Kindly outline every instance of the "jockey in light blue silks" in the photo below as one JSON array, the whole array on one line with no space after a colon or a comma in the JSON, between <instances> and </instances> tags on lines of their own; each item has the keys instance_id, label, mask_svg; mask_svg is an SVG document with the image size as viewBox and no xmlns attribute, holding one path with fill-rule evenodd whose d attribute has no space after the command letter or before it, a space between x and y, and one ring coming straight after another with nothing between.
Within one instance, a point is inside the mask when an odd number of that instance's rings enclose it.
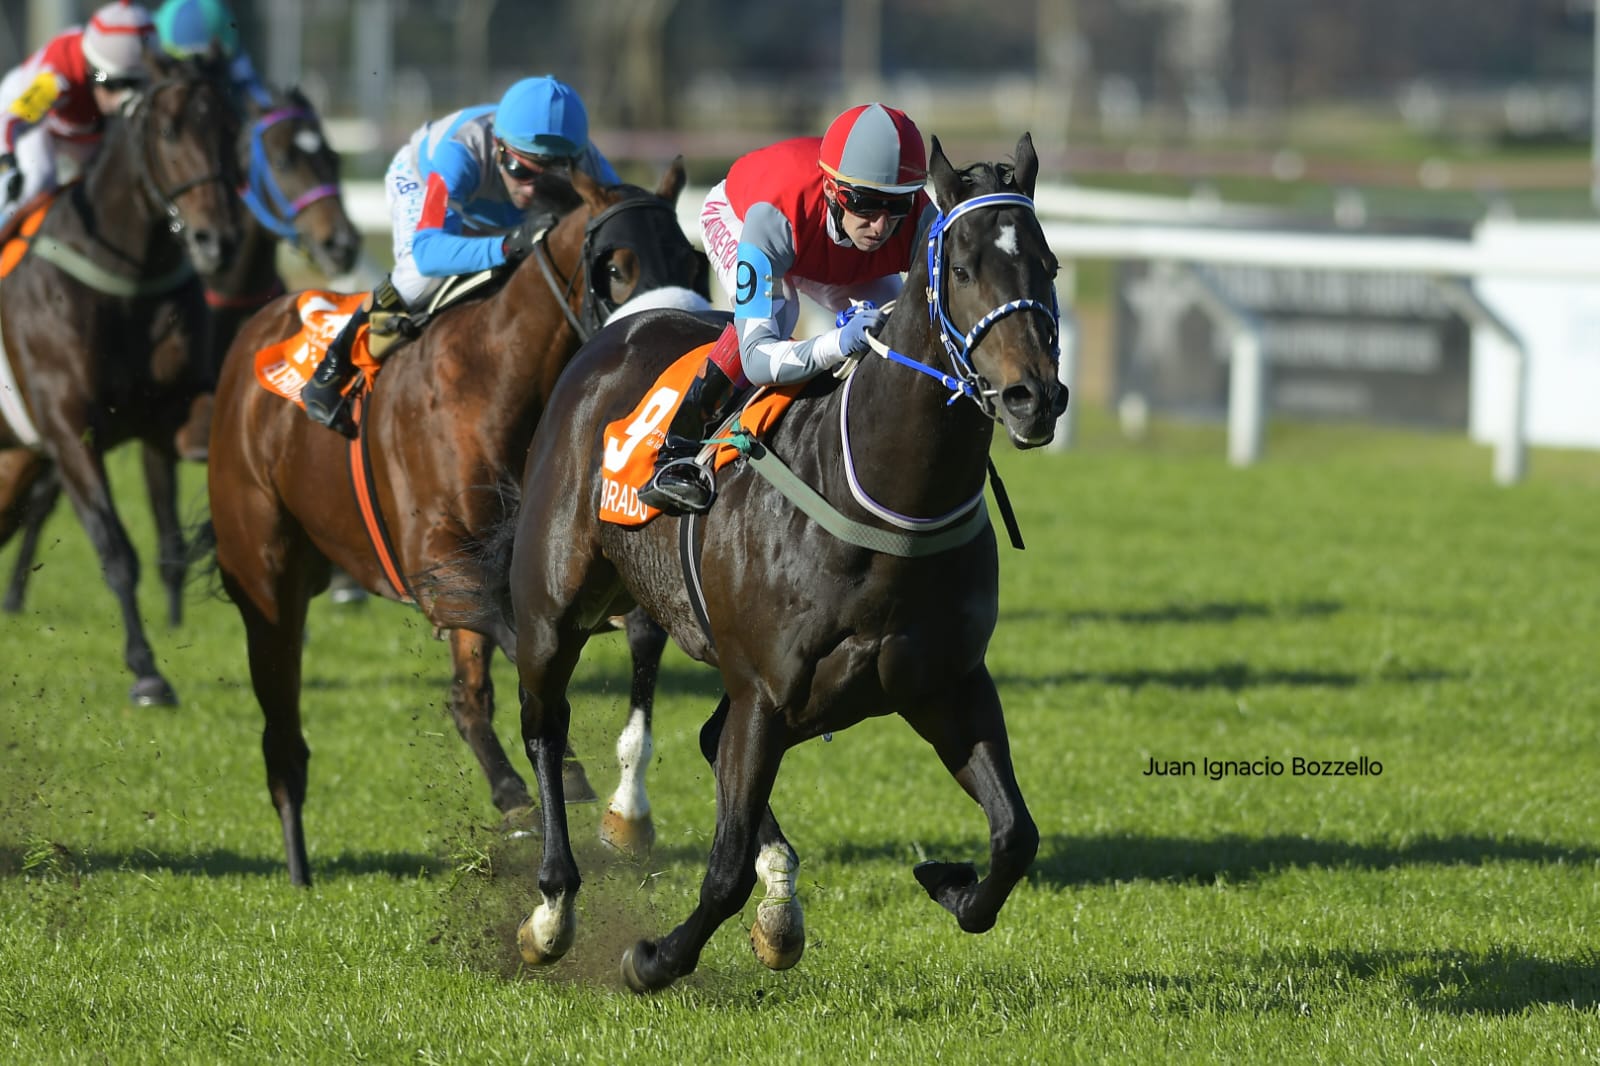
<instances>
[{"instance_id":1,"label":"jockey in light blue silks","mask_svg":"<svg viewBox=\"0 0 1600 1066\"><path fill-rule=\"evenodd\" d=\"M394 156L385 177L385 191L393 228L394 268L334 340L301 395L310 418L335 428L343 415L343 388L352 373L351 350L358 326L367 321L372 311L417 310L451 276L516 264L531 251L537 228L523 223L539 216L534 181L547 170L561 172L576 167L604 186L620 183L609 161L589 142L587 111L575 90L550 76L522 79L511 86L497 104L465 108L422 126Z\"/></svg>"}]
</instances>

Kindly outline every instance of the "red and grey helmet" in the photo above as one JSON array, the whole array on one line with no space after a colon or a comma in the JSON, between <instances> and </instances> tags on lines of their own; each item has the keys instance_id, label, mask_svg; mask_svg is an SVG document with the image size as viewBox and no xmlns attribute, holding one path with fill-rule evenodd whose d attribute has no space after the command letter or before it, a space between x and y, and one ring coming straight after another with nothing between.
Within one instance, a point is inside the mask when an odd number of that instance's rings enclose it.
<instances>
[{"instance_id":1,"label":"red and grey helmet","mask_svg":"<svg viewBox=\"0 0 1600 1066\"><path fill-rule=\"evenodd\" d=\"M842 185L893 194L909 194L921 189L926 181L926 153L920 131L904 112L878 103L872 103L849 108L832 122L823 137L819 161L822 170Z\"/></svg>"}]
</instances>

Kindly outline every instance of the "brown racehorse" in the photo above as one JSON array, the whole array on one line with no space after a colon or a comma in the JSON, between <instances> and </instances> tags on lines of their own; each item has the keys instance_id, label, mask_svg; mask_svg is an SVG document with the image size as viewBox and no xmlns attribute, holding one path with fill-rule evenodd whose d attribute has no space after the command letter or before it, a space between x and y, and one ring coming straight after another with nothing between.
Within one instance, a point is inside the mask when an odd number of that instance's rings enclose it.
<instances>
[{"instance_id":1,"label":"brown racehorse","mask_svg":"<svg viewBox=\"0 0 1600 1066\"><path fill-rule=\"evenodd\" d=\"M673 207L686 179L681 160L675 160L654 193L631 186L602 188L575 171L569 191L581 199L493 296L446 308L415 340L390 354L365 405L364 428L379 509L387 526L402 584L410 584L426 617L450 636L454 673L449 705L457 727L480 761L501 811L528 805L528 793L493 732L490 660L496 645L510 653L515 639L503 618L481 619L475 599L440 589L504 587L504 568L474 554L480 538L506 518L530 439L558 376L580 344L584 321L646 290L695 285L704 300L705 260L684 237ZM252 685L264 716L263 748L271 800L280 814L291 881L309 884L302 818L309 753L300 728L302 637L308 601L328 584L331 563L343 568L369 590L394 599L403 596L381 566L347 476L349 440L309 420L301 409L256 384L254 353L300 329L293 299L284 297L249 321L230 348L218 387L209 462L210 497L217 564L224 587L244 617Z\"/></svg>"},{"instance_id":2,"label":"brown racehorse","mask_svg":"<svg viewBox=\"0 0 1600 1066\"><path fill-rule=\"evenodd\" d=\"M244 201L248 207L240 250L227 264L203 278L210 317L205 348L211 382L229 343L247 317L285 290L277 262L280 239L303 251L317 268L331 277L352 269L361 248L361 235L345 212L339 193L339 157L324 138L318 117L305 97L294 89L274 94L269 107L250 100L239 142ZM188 557L177 507L175 463L169 450L145 446L141 457L158 535L158 570L166 595L169 626L181 623ZM21 610L42 526L59 498L60 481L52 467L38 478L28 504L18 554L1 608L12 614ZM199 439L184 458L202 458L209 436L194 428Z\"/></svg>"},{"instance_id":3,"label":"brown racehorse","mask_svg":"<svg viewBox=\"0 0 1600 1066\"><path fill-rule=\"evenodd\" d=\"M1047 245L1031 200L1038 163L1030 137L1023 135L1013 165L982 163L956 171L934 138L929 175L941 214L910 265L902 302L883 327L883 358L867 355L844 384L827 375L810 383L747 462L722 471L716 507L691 527L699 565L680 563L681 519L659 518L637 530L599 522L602 463L617 461L636 438L608 440L607 424L625 418L673 358L716 337L719 326L680 312L654 311L615 324L586 345L556 388L529 453L511 570L525 745L536 772L543 828L542 903L517 933L522 956L533 964L552 962L569 950L575 933L575 898L581 881L569 842L561 772L570 719L568 682L597 619L635 603L663 624L686 653L719 668L726 693L700 736L716 778L716 826L698 905L688 919L660 941L640 941L622 959L623 978L636 991L656 990L693 971L712 932L741 908L760 876L768 890L751 934L758 958L775 969L794 964L805 942L795 888L797 859L767 805L783 756L790 747L873 716L897 713L921 735L989 819L990 868L982 879L968 863L928 862L914 871L922 886L970 932L986 931L1035 856L1039 837L1014 777L1001 704L983 658L998 615L997 545L982 504L989 448L997 422L1019 448L1049 442L1067 397L1057 380L1056 260ZM777 456L827 502L804 509L760 473Z\"/></svg>"},{"instance_id":4,"label":"brown racehorse","mask_svg":"<svg viewBox=\"0 0 1600 1066\"><path fill-rule=\"evenodd\" d=\"M134 599L140 564L113 504L106 481L104 454L129 439L141 440L169 474L178 453L194 448L191 410L211 387L203 351L207 316L199 273L217 271L232 257L240 239L236 146L238 122L217 70L149 57L151 83L123 115L110 120L100 149L81 181L59 192L23 260L0 285L0 331L23 405L0 422L0 544L14 532L37 480L53 466L101 561L104 576L120 604L126 634L125 663L135 676L131 697L138 705L174 704L177 696L157 669ZM153 494L159 496L173 491L145 464Z\"/></svg>"}]
</instances>

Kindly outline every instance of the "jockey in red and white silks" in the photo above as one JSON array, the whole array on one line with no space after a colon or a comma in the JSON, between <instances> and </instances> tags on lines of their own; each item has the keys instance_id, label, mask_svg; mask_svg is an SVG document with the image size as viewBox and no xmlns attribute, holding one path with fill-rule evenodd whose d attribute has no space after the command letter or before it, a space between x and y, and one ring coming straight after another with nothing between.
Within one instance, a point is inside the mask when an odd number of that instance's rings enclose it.
<instances>
[{"instance_id":1,"label":"jockey in red and white silks","mask_svg":"<svg viewBox=\"0 0 1600 1066\"><path fill-rule=\"evenodd\" d=\"M799 316L798 294L804 294L832 313L841 311L853 301L870 300L880 306L896 299L924 213L933 210L928 196L918 189L913 195L908 218L887 221L893 231L884 244L863 252L845 231L841 212L830 208L824 186L831 177L817 165L823 138L805 137L783 141L738 159L725 180L710 189L700 215L704 247L719 281L732 298L744 375L753 384L781 384L802 380L838 365L849 353L842 350L839 328L806 338L791 338Z\"/></svg>"},{"instance_id":2,"label":"jockey in red and white silks","mask_svg":"<svg viewBox=\"0 0 1600 1066\"><path fill-rule=\"evenodd\" d=\"M674 412L657 457L655 474L639 492L640 502L672 514L703 513L715 497L714 479L695 461L702 440L744 384L786 384L810 378L869 348L867 334L882 322L881 306L897 297L921 226L938 212L925 192L926 153L918 127L903 112L875 103L850 108L833 121L823 136L789 139L741 157L708 196L701 213L703 242L712 267L733 302L732 338L726 333L715 345ZM873 301L838 325L811 338L794 339L800 292L836 313L858 300Z\"/></svg>"},{"instance_id":3,"label":"jockey in red and white silks","mask_svg":"<svg viewBox=\"0 0 1600 1066\"><path fill-rule=\"evenodd\" d=\"M149 11L135 3L109 3L95 12L86 26L68 28L43 45L0 79L0 226L19 205L39 192L57 187L61 180L76 177L100 147L105 115L118 108L144 82L143 52L155 44L155 30Z\"/></svg>"}]
</instances>

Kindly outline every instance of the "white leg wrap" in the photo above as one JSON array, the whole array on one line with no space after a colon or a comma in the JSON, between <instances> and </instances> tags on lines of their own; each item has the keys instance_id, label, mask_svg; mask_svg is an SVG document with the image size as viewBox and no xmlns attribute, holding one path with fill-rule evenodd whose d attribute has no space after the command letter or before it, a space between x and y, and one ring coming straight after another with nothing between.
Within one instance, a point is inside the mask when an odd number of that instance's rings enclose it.
<instances>
[{"instance_id":1,"label":"white leg wrap","mask_svg":"<svg viewBox=\"0 0 1600 1066\"><path fill-rule=\"evenodd\" d=\"M609 804L610 809L626 820L635 821L649 816L650 806L645 787L645 775L653 754L653 741L642 710L636 708L631 711L627 725L620 735L616 745L620 774L619 784Z\"/></svg>"}]
</instances>

